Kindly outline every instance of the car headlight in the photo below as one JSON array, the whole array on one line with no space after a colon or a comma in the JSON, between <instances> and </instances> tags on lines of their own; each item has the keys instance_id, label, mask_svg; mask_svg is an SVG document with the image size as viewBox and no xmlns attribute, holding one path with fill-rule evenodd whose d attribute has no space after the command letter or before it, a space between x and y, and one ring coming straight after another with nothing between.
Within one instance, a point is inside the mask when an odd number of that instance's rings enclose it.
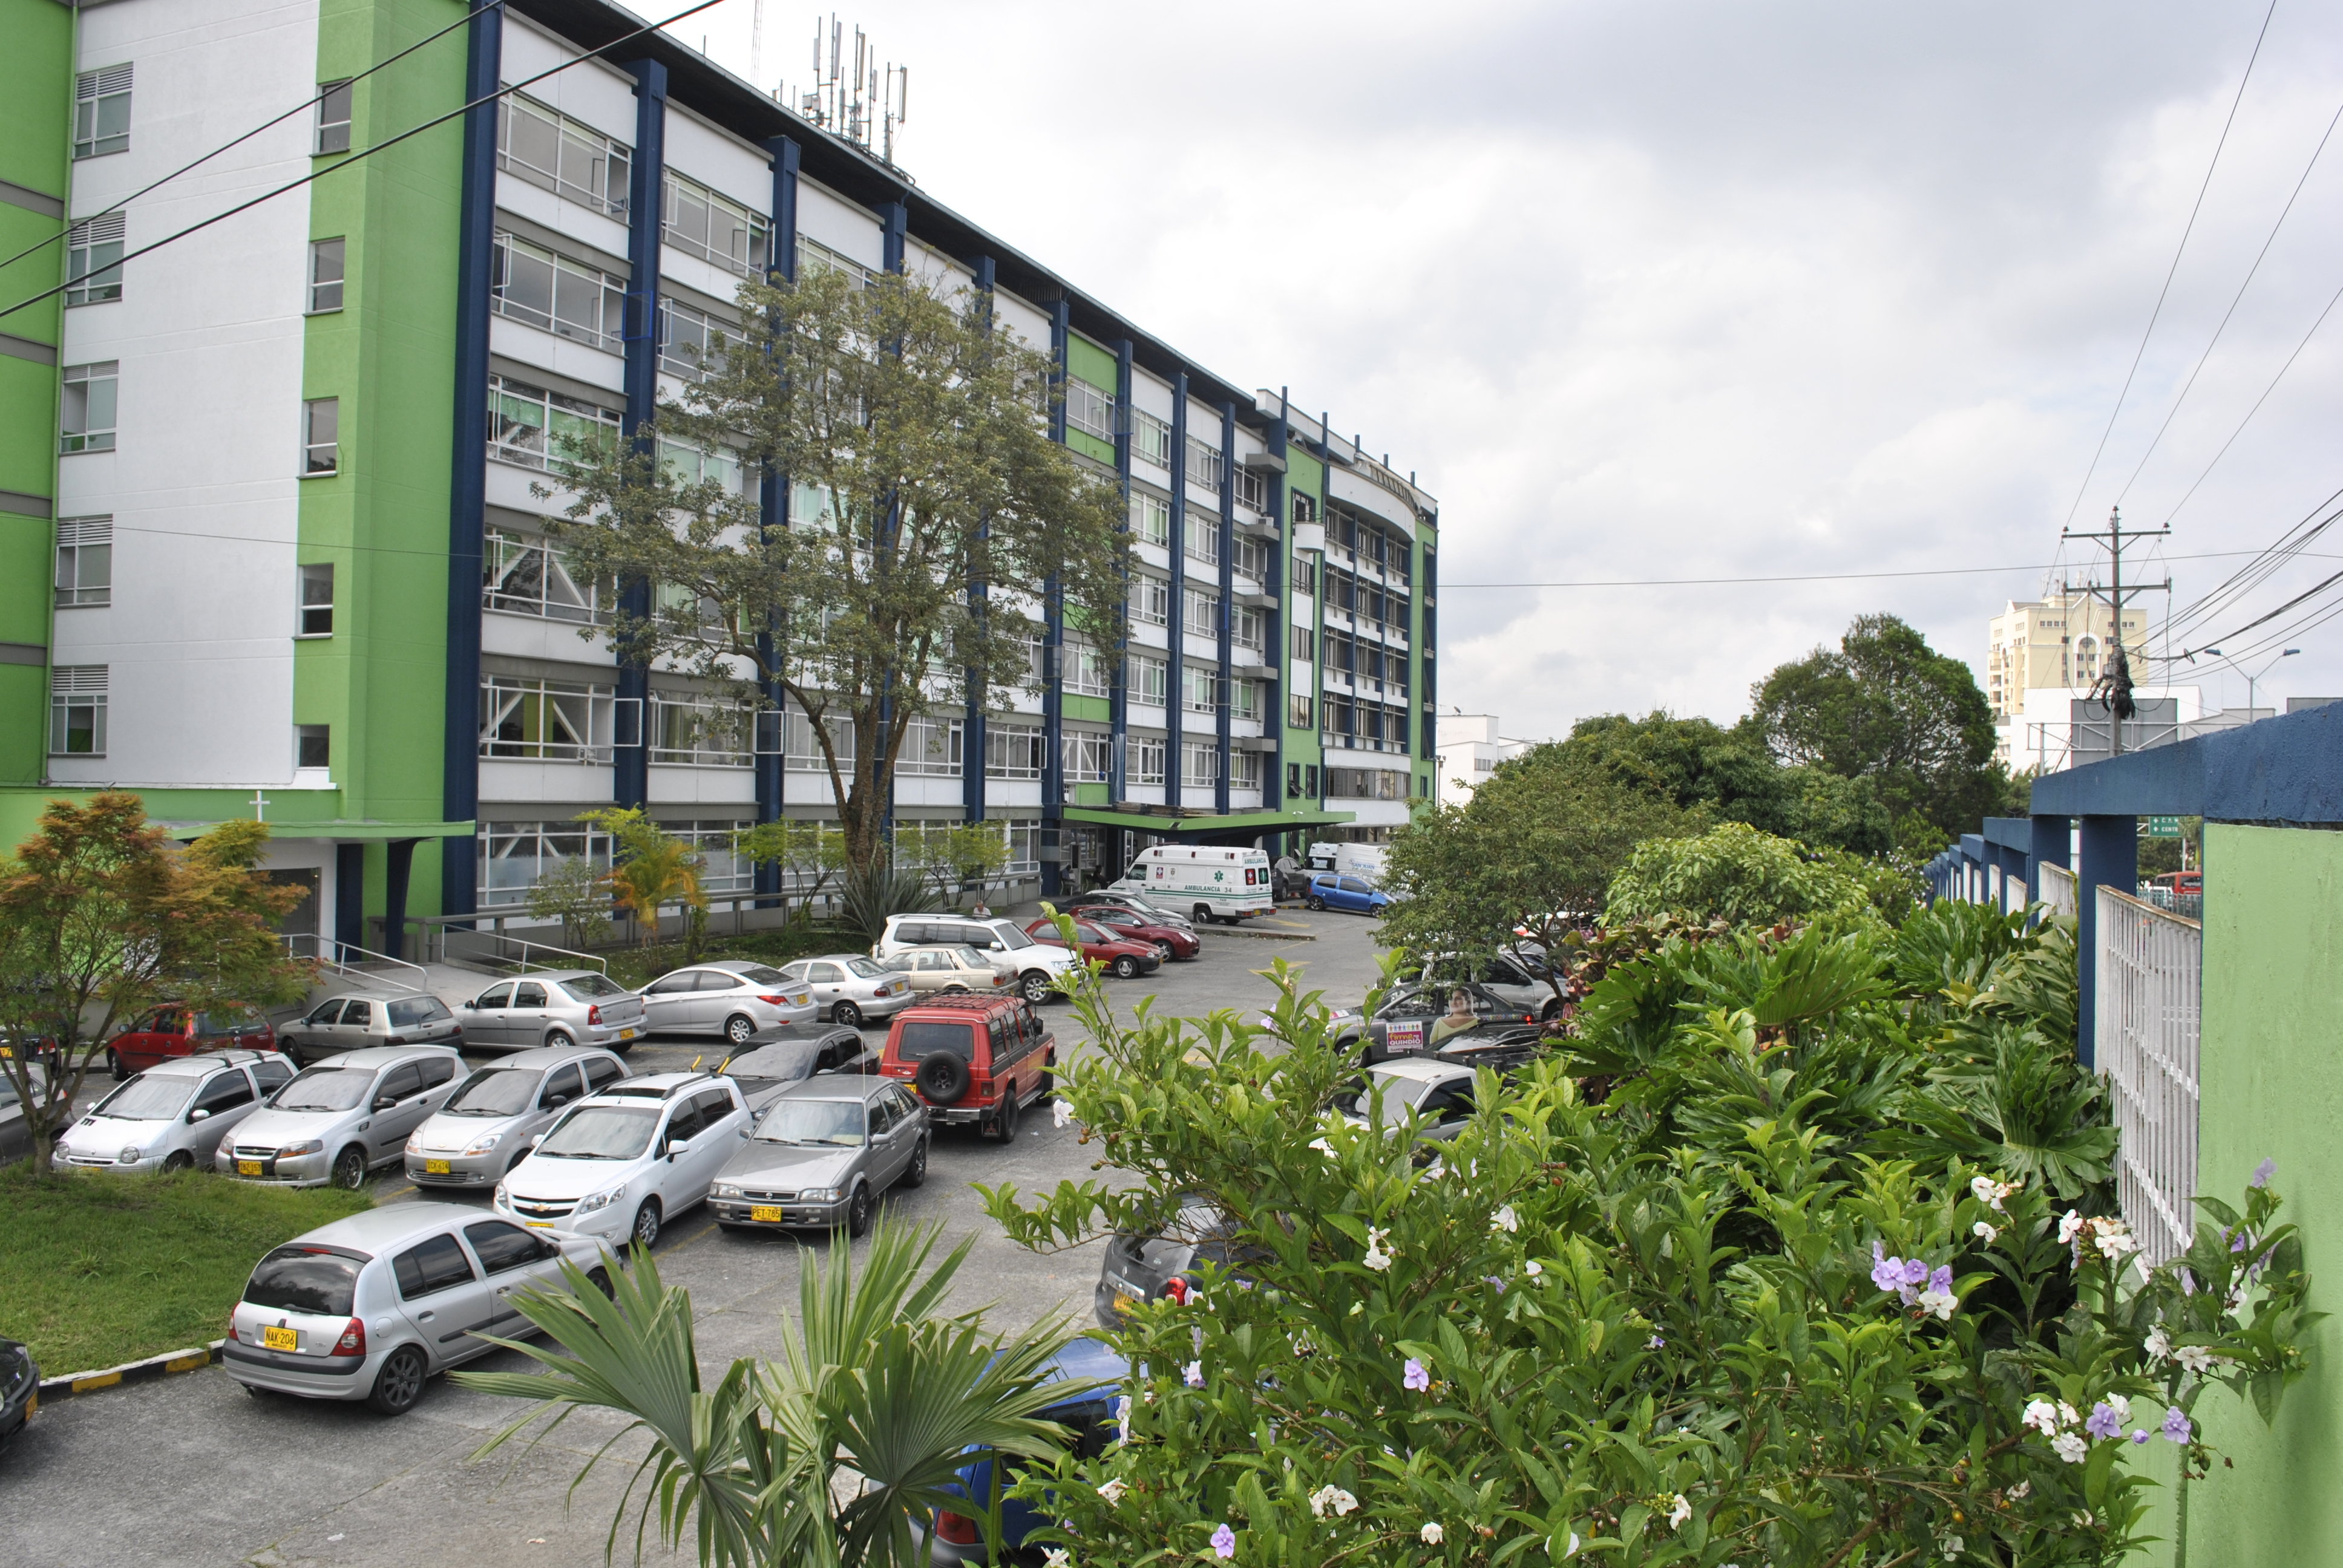
<instances>
[{"instance_id":1,"label":"car headlight","mask_svg":"<svg viewBox=\"0 0 2343 1568\"><path fill-rule=\"evenodd\" d=\"M498 1208L509 1208L508 1190L504 1183L500 1182L495 1188L492 1197L492 1203Z\"/></svg>"},{"instance_id":2,"label":"car headlight","mask_svg":"<svg viewBox=\"0 0 2343 1568\"><path fill-rule=\"evenodd\" d=\"M462 1151L468 1156L475 1156L487 1153L498 1146L501 1137L501 1133L491 1133L476 1140Z\"/></svg>"},{"instance_id":3,"label":"car headlight","mask_svg":"<svg viewBox=\"0 0 2343 1568\"><path fill-rule=\"evenodd\" d=\"M412 1133L405 1144L404 1152L408 1156L418 1155L422 1151L420 1137L420 1129Z\"/></svg>"},{"instance_id":4,"label":"car headlight","mask_svg":"<svg viewBox=\"0 0 2343 1568\"><path fill-rule=\"evenodd\" d=\"M579 1201L573 1212L581 1215L603 1209L618 1201L625 1191L622 1187L608 1190L588 1196Z\"/></svg>"},{"instance_id":5,"label":"car headlight","mask_svg":"<svg viewBox=\"0 0 2343 1568\"><path fill-rule=\"evenodd\" d=\"M142 1158L142 1151L136 1145L129 1145L122 1148L117 1157L119 1162L125 1164L135 1164Z\"/></svg>"},{"instance_id":6,"label":"car headlight","mask_svg":"<svg viewBox=\"0 0 2343 1568\"><path fill-rule=\"evenodd\" d=\"M277 1157L283 1159L323 1152L325 1145L322 1140L311 1139L286 1145L277 1150Z\"/></svg>"},{"instance_id":7,"label":"car headlight","mask_svg":"<svg viewBox=\"0 0 2343 1568\"><path fill-rule=\"evenodd\" d=\"M742 1196L742 1189L737 1184L719 1182L712 1186L712 1195L720 1198L737 1199Z\"/></svg>"},{"instance_id":8,"label":"car headlight","mask_svg":"<svg viewBox=\"0 0 2343 1568\"><path fill-rule=\"evenodd\" d=\"M835 1187L834 1188L807 1189L800 1191L799 1200L805 1202L820 1203L835 1202L840 1196L840 1191Z\"/></svg>"}]
</instances>

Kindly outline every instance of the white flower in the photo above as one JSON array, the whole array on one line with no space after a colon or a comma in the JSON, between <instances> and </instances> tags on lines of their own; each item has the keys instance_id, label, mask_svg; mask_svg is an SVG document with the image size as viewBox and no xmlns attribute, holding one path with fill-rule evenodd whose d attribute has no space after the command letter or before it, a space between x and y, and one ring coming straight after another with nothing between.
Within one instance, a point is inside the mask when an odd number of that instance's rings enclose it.
<instances>
[{"instance_id":1,"label":"white flower","mask_svg":"<svg viewBox=\"0 0 2343 1568\"><path fill-rule=\"evenodd\" d=\"M2103 1219L2094 1222L2095 1239L2102 1256L2110 1261L2139 1250L2139 1243L2128 1231L2127 1228L2121 1220Z\"/></svg>"},{"instance_id":2,"label":"white flower","mask_svg":"<svg viewBox=\"0 0 2343 1568\"><path fill-rule=\"evenodd\" d=\"M1183 1380L1189 1387L1201 1389L1206 1385L1201 1360L1194 1360L1186 1364L1183 1370Z\"/></svg>"},{"instance_id":3,"label":"white flower","mask_svg":"<svg viewBox=\"0 0 2343 1568\"><path fill-rule=\"evenodd\" d=\"M2131 1408L2127 1397L2117 1393L2110 1393L2105 1396L2104 1402L2112 1410L2118 1424L2128 1423L2131 1418Z\"/></svg>"},{"instance_id":4,"label":"white flower","mask_svg":"<svg viewBox=\"0 0 2343 1568\"><path fill-rule=\"evenodd\" d=\"M1053 1102L1052 1114L1053 1126L1059 1129L1066 1127L1073 1119L1072 1107L1062 1098L1059 1098Z\"/></svg>"},{"instance_id":5,"label":"white flower","mask_svg":"<svg viewBox=\"0 0 2343 1568\"><path fill-rule=\"evenodd\" d=\"M1423 1172L1426 1180L1436 1180L1445 1175L1447 1171L1443 1160L1436 1155L1431 1165Z\"/></svg>"},{"instance_id":6,"label":"white flower","mask_svg":"<svg viewBox=\"0 0 2343 1568\"><path fill-rule=\"evenodd\" d=\"M1918 1304L1926 1312L1931 1312L1941 1321L1949 1321L1958 1304L1958 1297L1950 1292L1942 1292L1931 1289L1922 1291L1918 1297Z\"/></svg>"},{"instance_id":7,"label":"white flower","mask_svg":"<svg viewBox=\"0 0 2343 1568\"><path fill-rule=\"evenodd\" d=\"M2074 1523L2077 1528L2088 1529L2096 1526L2096 1518L2088 1509L2073 1511L2071 1517Z\"/></svg>"},{"instance_id":8,"label":"white flower","mask_svg":"<svg viewBox=\"0 0 2343 1568\"><path fill-rule=\"evenodd\" d=\"M1098 1488L1098 1495L1111 1507L1118 1504L1128 1489L1125 1483L1119 1479L1108 1481Z\"/></svg>"},{"instance_id":9,"label":"white flower","mask_svg":"<svg viewBox=\"0 0 2343 1568\"><path fill-rule=\"evenodd\" d=\"M2030 1481L2022 1481L2008 1489L2007 1495L2012 1501L2023 1501L2030 1495L2031 1488Z\"/></svg>"},{"instance_id":10,"label":"white flower","mask_svg":"<svg viewBox=\"0 0 2343 1568\"><path fill-rule=\"evenodd\" d=\"M1119 1399L1115 1407L1115 1417L1118 1423L1120 1442L1127 1443L1131 1439L1131 1418L1132 1408L1132 1400L1126 1394ZM1121 1494L1119 1483L1110 1483L1118 1487L1117 1497Z\"/></svg>"},{"instance_id":11,"label":"white flower","mask_svg":"<svg viewBox=\"0 0 2343 1568\"><path fill-rule=\"evenodd\" d=\"M1559 1553L1554 1550L1554 1543L1550 1539L1548 1543L1550 1557L1555 1560L1563 1560L1575 1555L1580 1547L1580 1538L1574 1530L1567 1533L1567 1543Z\"/></svg>"},{"instance_id":12,"label":"white flower","mask_svg":"<svg viewBox=\"0 0 2343 1568\"><path fill-rule=\"evenodd\" d=\"M2082 1463L2087 1454L2087 1444L2082 1437L2071 1432L2063 1432L2052 1439L2051 1445L2061 1459L2069 1463Z\"/></svg>"},{"instance_id":13,"label":"white flower","mask_svg":"<svg viewBox=\"0 0 2343 1568\"><path fill-rule=\"evenodd\" d=\"M2173 1356L2173 1349L2165 1328L2159 1324L2151 1331L2145 1340L2143 1348L2151 1363L2158 1363Z\"/></svg>"},{"instance_id":14,"label":"white flower","mask_svg":"<svg viewBox=\"0 0 2343 1568\"><path fill-rule=\"evenodd\" d=\"M2214 1361L2213 1353L2204 1346L2184 1345L2174 1351L2173 1355L2185 1371L2202 1377L2210 1369Z\"/></svg>"},{"instance_id":15,"label":"white flower","mask_svg":"<svg viewBox=\"0 0 2343 1568\"><path fill-rule=\"evenodd\" d=\"M2056 1406L2061 1426L2072 1426L2079 1424L2081 1418L2071 1404L2062 1400Z\"/></svg>"},{"instance_id":16,"label":"white flower","mask_svg":"<svg viewBox=\"0 0 2343 1568\"><path fill-rule=\"evenodd\" d=\"M1692 1518L1693 1509L1687 1498L1679 1493L1674 1495L1667 1517L1671 1529L1680 1529Z\"/></svg>"},{"instance_id":17,"label":"white flower","mask_svg":"<svg viewBox=\"0 0 2343 1568\"><path fill-rule=\"evenodd\" d=\"M2018 1190L2016 1184L2000 1182L1985 1176L1979 1176L1972 1179L1971 1189L1976 1199L1996 1211L2002 1211L2006 1198Z\"/></svg>"},{"instance_id":18,"label":"white flower","mask_svg":"<svg viewBox=\"0 0 2343 1568\"><path fill-rule=\"evenodd\" d=\"M1044 1553L1043 1568L1071 1568L1071 1561L1070 1553L1062 1548L1050 1548Z\"/></svg>"},{"instance_id":19,"label":"white flower","mask_svg":"<svg viewBox=\"0 0 2343 1568\"><path fill-rule=\"evenodd\" d=\"M1533 1258L1526 1261L1524 1266L1524 1272L1527 1277L1534 1280L1541 1277L1544 1271L1542 1265L1538 1261Z\"/></svg>"},{"instance_id":20,"label":"white flower","mask_svg":"<svg viewBox=\"0 0 2343 1568\"><path fill-rule=\"evenodd\" d=\"M1957 1535L1946 1535L1939 1539L1938 1545L1945 1561L1952 1561L1959 1557L1966 1549L1965 1538Z\"/></svg>"},{"instance_id":21,"label":"white flower","mask_svg":"<svg viewBox=\"0 0 2343 1568\"><path fill-rule=\"evenodd\" d=\"M1356 1496L1342 1489L1328 1483L1309 1495L1309 1502L1313 1516L1322 1518L1330 1512L1339 1517L1356 1510L1359 1505Z\"/></svg>"},{"instance_id":22,"label":"white flower","mask_svg":"<svg viewBox=\"0 0 2343 1568\"><path fill-rule=\"evenodd\" d=\"M1518 1217L1514 1209L1509 1204L1497 1208L1490 1216L1491 1231L1510 1233L1516 1232L1519 1228Z\"/></svg>"},{"instance_id":23,"label":"white flower","mask_svg":"<svg viewBox=\"0 0 2343 1568\"><path fill-rule=\"evenodd\" d=\"M2022 1419L2022 1425L2037 1430L2046 1437L2053 1436L2058 1429L2057 1408L2048 1401L2035 1399L2026 1405Z\"/></svg>"},{"instance_id":24,"label":"white flower","mask_svg":"<svg viewBox=\"0 0 2343 1568\"><path fill-rule=\"evenodd\" d=\"M1428 1521L1422 1527L1419 1533L1420 1538L1424 1543L1433 1545L1441 1544L1444 1538L1444 1532L1441 1524L1436 1521Z\"/></svg>"},{"instance_id":25,"label":"white flower","mask_svg":"<svg viewBox=\"0 0 2343 1568\"><path fill-rule=\"evenodd\" d=\"M1383 1249L1383 1243L1389 1233L1386 1229L1371 1228L1368 1232L1367 1250L1362 1261L1366 1268L1377 1271L1386 1271L1391 1267L1393 1253Z\"/></svg>"},{"instance_id":26,"label":"white flower","mask_svg":"<svg viewBox=\"0 0 2343 1568\"><path fill-rule=\"evenodd\" d=\"M1998 1230L1990 1223L1981 1221L1973 1225L1973 1233L1982 1241L1989 1244L1997 1238Z\"/></svg>"},{"instance_id":27,"label":"white flower","mask_svg":"<svg viewBox=\"0 0 2343 1568\"><path fill-rule=\"evenodd\" d=\"M2057 1232L2057 1240L2062 1244L2070 1244L2089 1222L2082 1218L2076 1210L2069 1209L2060 1221Z\"/></svg>"}]
</instances>

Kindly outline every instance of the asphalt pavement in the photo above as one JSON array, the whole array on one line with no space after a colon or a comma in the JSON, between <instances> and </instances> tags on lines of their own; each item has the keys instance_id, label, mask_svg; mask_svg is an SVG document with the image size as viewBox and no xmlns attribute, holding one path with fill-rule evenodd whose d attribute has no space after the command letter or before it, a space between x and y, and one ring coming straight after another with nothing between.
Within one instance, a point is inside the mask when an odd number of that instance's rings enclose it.
<instances>
[{"instance_id":1,"label":"asphalt pavement","mask_svg":"<svg viewBox=\"0 0 2343 1568\"><path fill-rule=\"evenodd\" d=\"M599 1563L618 1499L641 1447L623 1442L572 1497L566 1489L587 1458L618 1429L616 1421L576 1415L534 1452L473 1463L468 1454L523 1407L435 1380L414 1412L393 1421L357 1406L248 1394L217 1366L196 1373L53 1402L0 1455L0 1561L27 1568L213 1568L232 1564L443 1568ZM1091 1151L1037 1114L1006 1150L957 1128L939 1131L925 1186L889 1195L884 1207L904 1220L944 1221L948 1246L971 1232L978 1239L956 1285L954 1306L990 1305L990 1321L1011 1330L1062 1311L1085 1325L1098 1264L1092 1249L1039 1258L1011 1244L986 1215L970 1182L1011 1181L1029 1191L1091 1176ZM1277 956L1302 967L1305 989L1324 990L1331 1003L1354 1005L1376 974L1373 922L1363 917L1292 910L1254 922L1242 937L1207 928L1203 956L1110 988L1117 1003L1152 994L1158 1014L1202 1016L1222 1007L1258 1012L1276 993L1257 972ZM700 1363L710 1382L735 1359L778 1352L778 1316L794 1312L803 1254L829 1245L820 1236L726 1235L699 1211L679 1217L656 1249L662 1277L691 1292ZM632 1054L639 1070L681 1069L716 1042L647 1041ZM1066 1054L1086 1048L1070 1009L1061 1002L1046 1009ZM404 1179L390 1175L377 1188L383 1201L419 1201ZM474 1367L524 1369L525 1358L501 1352ZM646 1562L670 1561L651 1541ZM618 1549L632 1557L631 1524Z\"/></svg>"}]
</instances>

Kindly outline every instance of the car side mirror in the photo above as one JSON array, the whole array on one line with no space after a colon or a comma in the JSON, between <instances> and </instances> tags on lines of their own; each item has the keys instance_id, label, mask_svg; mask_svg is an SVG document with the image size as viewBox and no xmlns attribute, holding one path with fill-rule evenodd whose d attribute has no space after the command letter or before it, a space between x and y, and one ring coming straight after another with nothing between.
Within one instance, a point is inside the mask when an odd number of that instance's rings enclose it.
<instances>
[{"instance_id":1,"label":"car side mirror","mask_svg":"<svg viewBox=\"0 0 2343 1568\"><path fill-rule=\"evenodd\" d=\"M395 1108L397 1103L397 1098L386 1094L377 1097L372 1103L372 1109L378 1111Z\"/></svg>"},{"instance_id":2,"label":"car side mirror","mask_svg":"<svg viewBox=\"0 0 2343 1568\"><path fill-rule=\"evenodd\" d=\"M671 1160L687 1151L689 1145L686 1140L670 1140L667 1146L668 1157Z\"/></svg>"},{"instance_id":3,"label":"car side mirror","mask_svg":"<svg viewBox=\"0 0 2343 1568\"><path fill-rule=\"evenodd\" d=\"M547 1134L539 1133L530 1137L527 1145L533 1150L542 1143Z\"/></svg>"},{"instance_id":4,"label":"car side mirror","mask_svg":"<svg viewBox=\"0 0 2343 1568\"><path fill-rule=\"evenodd\" d=\"M197 1108L189 1113L188 1120L190 1123L207 1119L213 1114L208 1108Z\"/></svg>"}]
</instances>

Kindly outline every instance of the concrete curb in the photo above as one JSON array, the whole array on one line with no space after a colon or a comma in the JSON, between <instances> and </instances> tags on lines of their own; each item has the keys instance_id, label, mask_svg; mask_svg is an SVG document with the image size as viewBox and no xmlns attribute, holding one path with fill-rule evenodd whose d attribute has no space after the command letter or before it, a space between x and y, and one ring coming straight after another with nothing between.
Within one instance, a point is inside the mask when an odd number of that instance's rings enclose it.
<instances>
[{"instance_id":1,"label":"concrete curb","mask_svg":"<svg viewBox=\"0 0 2343 1568\"><path fill-rule=\"evenodd\" d=\"M42 1400L55 1400L97 1392L106 1388L156 1380L166 1376L199 1370L223 1359L222 1340L208 1344L166 1352L106 1369L73 1373L42 1380L38 1392Z\"/></svg>"},{"instance_id":2,"label":"concrete curb","mask_svg":"<svg viewBox=\"0 0 2343 1568\"><path fill-rule=\"evenodd\" d=\"M1288 931L1260 930L1250 930L1239 927L1214 927L1198 933L1200 937L1208 935L1214 938L1227 937L1279 941L1313 941L1317 940L1315 934L1299 930Z\"/></svg>"}]
</instances>

